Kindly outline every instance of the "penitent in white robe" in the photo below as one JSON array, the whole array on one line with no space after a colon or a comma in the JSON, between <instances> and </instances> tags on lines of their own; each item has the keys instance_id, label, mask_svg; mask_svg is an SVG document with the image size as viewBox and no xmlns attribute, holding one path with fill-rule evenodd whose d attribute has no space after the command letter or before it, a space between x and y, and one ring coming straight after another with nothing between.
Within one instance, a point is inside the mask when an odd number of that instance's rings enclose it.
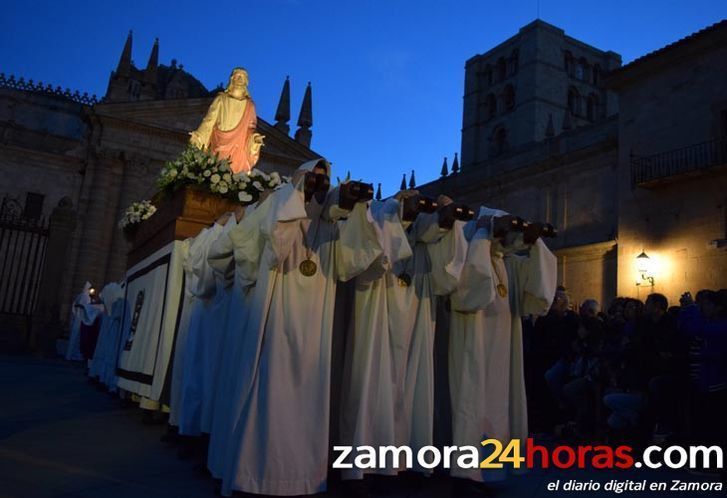
<instances>
[{"instance_id":1,"label":"penitent in white robe","mask_svg":"<svg viewBox=\"0 0 727 498\"><path fill-rule=\"evenodd\" d=\"M118 364L119 354L123 343L121 339L123 324L130 321L131 310L124 294L121 298L117 300L113 303L110 316L112 323L107 330L109 338L108 345L108 354L105 359L106 364L105 375L100 379L112 393L118 390L117 382L118 380L116 369ZM125 286L125 281L121 286Z\"/></svg>"},{"instance_id":2,"label":"penitent in white robe","mask_svg":"<svg viewBox=\"0 0 727 498\"><path fill-rule=\"evenodd\" d=\"M202 397L200 426L203 433L209 434L211 430L213 414L215 407L215 394L220 373L221 355L225 339L228 314L234 274L227 272L218 272L210 263L210 255L217 241L221 239L229 240L229 233L237 224L235 216L231 214L221 232L209 248L205 264L210 268L211 272L206 272L207 278L211 277L209 284L213 289L213 295L205 307L205 317L203 321L203 332L200 343L201 348L201 363L199 367L202 378Z\"/></svg>"},{"instance_id":3,"label":"penitent in white robe","mask_svg":"<svg viewBox=\"0 0 727 498\"><path fill-rule=\"evenodd\" d=\"M523 362L521 317L530 314L540 315L546 313L553 298L556 286L557 260L540 239L531 247L528 255L506 254L497 241L493 249L488 229L482 228L474 230L474 222L470 222L472 234L465 267L458 290L451 296L452 309L450 327L449 373L452 411L452 433L454 445L480 447L480 442L488 438L494 438L506 444L512 439L521 439L523 444L528 434ZM505 479L508 469L463 469L454 465L450 471L451 476L466 478L481 482ZM509 292L504 298L497 293L496 286L501 280ZM493 448L487 445L480 454L484 458Z\"/></svg>"},{"instance_id":4,"label":"penitent in white robe","mask_svg":"<svg viewBox=\"0 0 727 498\"><path fill-rule=\"evenodd\" d=\"M194 261L200 258L196 255L199 247L207 235L203 235L206 229L195 237L185 240L182 249L182 262L184 274L184 291L181 304L182 308L180 318L175 331L175 338L171 368L171 376L169 392L169 405L170 409L168 423L173 426L178 427L179 423L179 413L181 409L181 391L184 369L185 352L190 320L196 297L191 291L196 285L196 280L192 267Z\"/></svg>"},{"instance_id":5,"label":"penitent in white robe","mask_svg":"<svg viewBox=\"0 0 727 498\"><path fill-rule=\"evenodd\" d=\"M383 202L373 201L370 208L378 240L383 252L368 269L355 279L354 304L346 350L341 391L340 444L355 447L363 445L379 446L396 444L396 404L401 393L398 388L404 383L400 378L403 347L401 337L408 334L410 326L403 332L392 315L402 311L397 305L406 300L405 307L411 304L407 296L414 293L398 286L394 264L410 257L412 253L400 216L400 203L393 198ZM355 468L342 472L343 479L361 479L365 471ZM398 472L397 468L378 469L377 473L394 474Z\"/></svg>"},{"instance_id":6,"label":"penitent in white robe","mask_svg":"<svg viewBox=\"0 0 727 498\"><path fill-rule=\"evenodd\" d=\"M175 365L174 370L179 368L182 376L179 391L179 402L174 404L178 407L176 418L180 435L197 436L201 434L201 422L203 391L203 376L201 370L203 349L202 344L203 336L206 332L206 325L207 311L211 306L210 299L215 289L213 273L207 262L208 250L223 230L221 225L215 223L212 227L203 230L190 245L188 262L194 277L191 283L190 292L195 298L192 305L182 353L183 358L179 365Z\"/></svg>"},{"instance_id":7,"label":"penitent in white robe","mask_svg":"<svg viewBox=\"0 0 727 498\"><path fill-rule=\"evenodd\" d=\"M434 390L434 345L436 322L436 297L450 295L457 287L466 258L467 244L463 231L464 223L456 220L451 230L442 230L438 224L438 214L427 215L419 215L408 234L414 253L410 261L405 262L407 273L413 268L413 285L414 291L410 308L401 308L396 316L403 317L407 312L411 317L408 322L412 327L402 356L405 360L400 378L403 383L400 389L402 394L397 405L397 431L401 435L397 444L410 446L415 452L422 448L433 444ZM414 470L427 473L432 472L415 464Z\"/></svg>"},{"instance_id":8,"label":"penitent in white robe","mask_svg":"<svg viewBox=\"0 0 727 498\"><path fill-rule=\"evenodd\" d=\"M82 321L83 310L82 307L90 302L90 292L91 286L90 282L86 282L83 289L75 298L71 308L70 327L70 332L68 345L65 357L66 360L77 361L83 360L80 347L80 328Z\"/></svg>"},{"instance_id":9,"label":"penitent in white robe","mask_svg":"<svg viewBox=\"0 0 727 498\"><path fill-rule=\"evenodd\" d=\"M223 475L230 449L230 443L235 424L242 408L232 404L239 389L240 378L248 369L244 362L244 335L251 298L257 276L260 255L263 248L263 241L259 231L255 227L260 224L261 217L265 214L266 205L262 209L255 205L247 206L243 218L225 237L219 237L210 249L208 260L213 269L227 279L234 279L223 337L218 378L213 402L214 404L208 452L208 469L214 478L221 479Z\"/></svg>"},{"instance_id":10,"label":"penitent in white robe","mask_svg":"<svg viewBox=\"0 0 727 498\"><path fill-rule=\"evenodd\" d=\"M381 251L365 205L357 203L346 221L337 222L329 216L337 207L330 205L337 197L337 191L328 192L328 202L321 206L315 199L306 204L299 181L295 188L289 184L275 191L266 202L274 202L271 212L260 228L266 240L245 334L247 343L255 346L245 350L242 362L250 366L250 371L242 376L240 392L242 410L234 432L231 465L223 478L222 493L228 495L232 489L250 493L277 495L301 495L325 491L328 467L330 378L332 324L337 280L349 280L368 268ZM310 276L302 275L299 264L309 258L317 264L317 272ZM311 171L318 160L302 165L301 170Z\"/></svg>"},{"instance_id":11,"label":"penitent in white robe","mask_svg":"<svg viewBox=\"0 0 727 498\"><path fill-rule=\"evenodd\" d=\"M366 446L408 445L415 451L432 443L433 421L433 347L435 323L435 294L449 294L456 287L467 247L462 232L463 223L457 222L452 230L439 229L437 215L420 215L406 233L398 217L398 203L390 199L383 209L372 209L384 254L374 265L356 279L352 332L348 340L342 393L341 444L353 446ZM400 460L398 468L390 461L386 469L366 470L356 468L343 471L343 479L360 479L366 473L397 474L404 462ZM411 277L411 286L400 286L398 277L403 271ZM431 472L422 468L417 470Z\"/></svg>"},{"instance_id":12,"label":"penitent in white robe","mask_svg":"<svg viewBox=\"0 0 727 498\"><path fill-rule=\"evenodd\" d=\"M89 364L89 377L96 378L105 385L111 369L114 376L117 356L119 334L123 309L119 310L118 306L114 307L116 302L124 299L125 291L123 286L116 282L112 282L104 286L99 296L104 305L104 311L94 355ZM117 388L114 383L113 388Z\"/></svg>"}]
</instances>

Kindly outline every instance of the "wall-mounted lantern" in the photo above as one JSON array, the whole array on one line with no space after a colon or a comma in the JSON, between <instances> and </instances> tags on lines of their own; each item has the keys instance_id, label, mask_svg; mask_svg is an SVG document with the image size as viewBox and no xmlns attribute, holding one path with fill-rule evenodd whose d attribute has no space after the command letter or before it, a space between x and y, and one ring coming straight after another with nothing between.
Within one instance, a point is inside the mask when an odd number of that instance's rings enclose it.
<instances>
[{"instance_id":1,"label":"wall-mounted lantern","mask_svg":"<svg viewBox=\"0 0 727 498\"><path fill-rule=\"evenodd\" d=\"M637 270L640 276L640 280L637 280L636 285L639 286L643 285L648 286L654 286L653 263L652 259L643 251L636 257L636 264Z\"/></svg>"}]
</instances>

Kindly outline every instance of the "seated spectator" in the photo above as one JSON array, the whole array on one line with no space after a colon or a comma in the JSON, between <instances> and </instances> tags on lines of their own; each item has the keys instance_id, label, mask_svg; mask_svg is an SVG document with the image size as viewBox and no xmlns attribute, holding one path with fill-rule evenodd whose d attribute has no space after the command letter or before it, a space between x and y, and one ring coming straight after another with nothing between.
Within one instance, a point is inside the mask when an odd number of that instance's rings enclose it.
<instances>
[{"instance_id":1,"label":"seated spectator","mask_svg":"<svg viewBox=\"0 0 727 498\"><path fill-rule=\"evenodd\" d=\"M595 428L594 423L595 395L599 391L602 380L602 373L600 353L603 343L603 323L595 317L581 319L576 339L572 345L574 356L570 365L569 380L562 388L564 400L574 423L575 435L579 438L587 438L593 434Z\"/></svg>"},{"instance_id":2,"label":"seated spectator","mask_svg":"<svg viewBox=\"0 0 727 498\"><path fill-rule=\"evenodd\" d=\"M625 325L625 329L624 329L626 336L630 338L634 333L636 324L640 317L643 311L644 305L640 300L632 298L625 298L625 301L623 309L623 318Z\"/></svg>"},{"instance_id":3,"label":"seated spectator","mask_svg":"<svg viewBox=\"0 0 727 498\"><path fill-rule=\"evenodd\" d=\"M600 311L600 305L597 300L593 299L584 300L579 309L579 314L581 318L595 318L599 317Z\"/></svg>"},{"instance_id":4,"label":"seated spectator","mask_svg":"<svg viewBox=\"0 0 727 498\"><path fill-rule=\"evenodd\" d=\"M647 297L642 315L635 325L635 336L633 340L639 342L642 358L648 379L649 406L654 424L653 436L659 439L668 438L675 430L679 420L678 413L679 400L687 396L685 383L686 369L687 345L677 332L677 324L673 315L668 313L668 299L662 294L654 293Z\"/></svg>"},{"instance_id":5,"label":"seated spectator","mask_svg":"<svg viewBox=\"0 0 727 498\"><path fill-rule=\"evenodd\" d=\"M642 415L646 408L647 383L649 379L649 372L646 364L643 360L646 355L644 342L641 337L639 324L643 305L639 300L627 298L624 308L625 330L620 348L612 353L609 364L609 368L607 393L603 399L604 405L612 411L606 422L610 428L625 434L637 435L640 424L643 420Z\"/></svg>"},{"instance_id":6,"label":"seated spectator","mask_svg":"<svg viewBox=\"0 0 727 498\"><path fill-rule=\"evenodd\" d=\"M574 354L572 348L572 342L576 339L579 322L578 316L571 310L569 297L565 290L558 290L556 294L549 313L544 317L539 318L536 324L535 336L539 337L542 365L540 378L544 379L551 396L547 399L548 405L548 424L552 426L556 423L561 422L562 416L559 412L565 408L562 389L569 378L571 364Z\"/></svg>"}]
</instances>

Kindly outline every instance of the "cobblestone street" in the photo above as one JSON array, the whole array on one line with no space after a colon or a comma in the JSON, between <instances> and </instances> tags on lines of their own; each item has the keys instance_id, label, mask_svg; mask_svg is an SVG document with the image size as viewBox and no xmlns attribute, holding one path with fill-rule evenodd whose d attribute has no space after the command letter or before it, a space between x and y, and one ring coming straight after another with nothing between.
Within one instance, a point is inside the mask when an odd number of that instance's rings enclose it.
<instances>
[{"instance_id":1,"label":"cobblestone street","mask_svg":"<svg viewBox=\"0 0 727 498\"><path fill-rule=\"evenodd\" d=\"M119 399L104 392L88 382L81 367L64 361L17 356L0 358L0 394L4 401L0 414L0 498L153 498L216 497L213 479L194 469L194 463L178 459L176 449L159 441L166 427L143 425L141 411L136 408L122 408ZM489 488L497 496L538 497L573 496L573 493L547 492L547 483L559 479L564 482L570 479L586 482L592 480L604 483L612 479L662 481L678 478L687 481L703 481L708 479L683 473L645 472L544 471L540 469ZM451 484L447 478L433 477L417 487L404 485L401 481L385 480L373 483L372 492L380 498L452 496ZM328 496L346 496L333 481ZM586 496L629 496L625 494L588 492ZM644 497L674 496L674 493L645 492Z\"/></svg>"}]
</instances>

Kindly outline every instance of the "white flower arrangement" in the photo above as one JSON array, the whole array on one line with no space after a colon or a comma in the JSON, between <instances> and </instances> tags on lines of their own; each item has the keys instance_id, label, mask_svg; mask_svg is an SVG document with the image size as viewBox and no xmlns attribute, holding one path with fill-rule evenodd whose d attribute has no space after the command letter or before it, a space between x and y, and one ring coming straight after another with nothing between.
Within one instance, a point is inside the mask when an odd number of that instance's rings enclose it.
<instances>
[{"instance_id":1,"label":"white flower arrangement","mask_svg":"<svg viewBox=\"0 0 727 498\"><path fill-rule=\"evenodd\" d=\"M190 144L178 158L165 164L160 174L157 184L162 192L171 193L184 186L196 186L210 192L243 204L249 204L257 201L261 192L267 189L274 189L289 180L275 172L267 174L257 169L253 169L248 173L232 173L228 161Z\"/></svg>"},{"instance_id":2,"label":"white flower arrangement","mask_svg":"<svg viewBox=\"0 0 727 498\"><path fill-rule=\"evenodd\" d=\"M137 202L133 202L125 211L118 225L121 230L128 231L135 227L143 221L147 220L156 212L157 208L148 200Z\"/></svg>"}]
</instances>

